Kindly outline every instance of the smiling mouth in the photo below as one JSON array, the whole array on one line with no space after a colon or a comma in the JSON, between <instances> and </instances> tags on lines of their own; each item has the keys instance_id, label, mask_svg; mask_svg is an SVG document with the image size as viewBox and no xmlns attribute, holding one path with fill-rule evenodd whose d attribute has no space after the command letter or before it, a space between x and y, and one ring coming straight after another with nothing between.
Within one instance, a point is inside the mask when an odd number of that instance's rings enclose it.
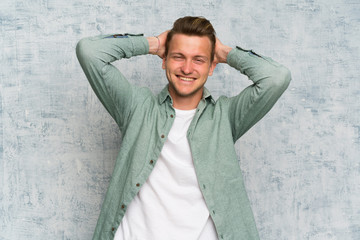
<instances>
[{"instance_id":1,"label":"smiling mouth","mask_svg":"<svg viewBox=\"0 0 360 240\"><path fill-rule=\"evenodd\" d=\"M195 81L195 78L191 78L178 76L178 78L184 81L188 82Z\"/></svg>"}]
</instances>

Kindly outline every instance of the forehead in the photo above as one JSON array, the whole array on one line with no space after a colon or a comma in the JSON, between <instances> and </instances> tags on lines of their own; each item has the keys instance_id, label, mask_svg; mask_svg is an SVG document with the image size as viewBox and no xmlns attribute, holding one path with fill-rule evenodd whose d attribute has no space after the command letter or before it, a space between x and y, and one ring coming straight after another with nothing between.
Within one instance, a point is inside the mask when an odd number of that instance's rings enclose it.
<instances>
[{"instance_id":1,"label":"forehead","mask_svg":"<svg viewBox=\"0 0 360 240\"><path fill-rule=\"evenodd\" d=\"M171 54L180 53L184 55L188 55L190 56L194 55L210 57L211 55L211 43L210 39L206 36L192 36L181 34L174 34L169 44L169 47L168 54Z\"/></svg>"}]
</instances>

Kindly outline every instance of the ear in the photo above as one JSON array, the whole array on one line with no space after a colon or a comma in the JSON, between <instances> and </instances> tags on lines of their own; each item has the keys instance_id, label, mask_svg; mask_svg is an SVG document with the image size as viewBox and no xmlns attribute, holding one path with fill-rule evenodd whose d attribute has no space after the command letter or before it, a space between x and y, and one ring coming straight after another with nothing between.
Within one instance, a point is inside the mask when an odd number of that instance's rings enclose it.
<instances>
[{"instance_id":1,"label":"ear","mask_svg":"<svg viewBox=\"0 0 360 240\"><path fill-rule=\"evenodd\" d=\"M166 63L166 57L165 57L161 60L163 60L162 65L162 69L165 69Z\"/></svg>"},{"instance_id":2,"label":"ear","mask_svg":"<svg viewBox=\"0 0 360 240\"><path fill-rule=\"evenodd\" d=\"M210 66L209 74L207 75L212 76L214 70L217 64L215 61L213 61Z\"/></svg>"}]
</instances>

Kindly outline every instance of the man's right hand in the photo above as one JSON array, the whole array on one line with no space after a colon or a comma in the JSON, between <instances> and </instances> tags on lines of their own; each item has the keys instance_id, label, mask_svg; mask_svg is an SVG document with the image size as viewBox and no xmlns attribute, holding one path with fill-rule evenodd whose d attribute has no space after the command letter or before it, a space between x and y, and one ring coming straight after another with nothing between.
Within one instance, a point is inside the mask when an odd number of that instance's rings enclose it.
<instances>
[{"instance_id":1,"label":"man's right hand","mask_svg":"<svg viewBox=\"0 0 360 240\"><path fill-rule=\"evenodd\" d=\"M157 55L161 58L164 58L165 52L165 44L168 32L170 31L168 30L155 37L147 37L147 39L149 43L149 54Z\"/></svg>"}]
</instances>

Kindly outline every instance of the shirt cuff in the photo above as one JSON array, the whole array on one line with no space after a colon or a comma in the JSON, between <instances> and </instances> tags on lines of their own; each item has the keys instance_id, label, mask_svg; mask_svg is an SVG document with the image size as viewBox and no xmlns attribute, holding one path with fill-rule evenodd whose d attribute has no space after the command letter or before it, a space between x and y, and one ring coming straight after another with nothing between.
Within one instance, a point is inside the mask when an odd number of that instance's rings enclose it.
<instances>
[{"instance_id":1,"label":"shirt cuff","mask_svg":"<svg viewBox=\"0 0 360 240\"><path fill-rule=\"evenodd\" d=\"M235 48L233 48L229 53L227 57L227 63L232 67L233 67L237 68L239 64L239 60L247 55L247 52L237 47Z\"/></svg>"},{"instance_id":2,"label":"shirt cuff","mask_svg":"<svg viewBox=\"0 0 360 240\"><path fill-rule=\"evenodd\" d=\"M133 56L142 55L148 54L149 52L149 45L148 41L145 37L141 36L129 36L129 38L132 44L133 48Z\"/></svg>"}]
</instances>

